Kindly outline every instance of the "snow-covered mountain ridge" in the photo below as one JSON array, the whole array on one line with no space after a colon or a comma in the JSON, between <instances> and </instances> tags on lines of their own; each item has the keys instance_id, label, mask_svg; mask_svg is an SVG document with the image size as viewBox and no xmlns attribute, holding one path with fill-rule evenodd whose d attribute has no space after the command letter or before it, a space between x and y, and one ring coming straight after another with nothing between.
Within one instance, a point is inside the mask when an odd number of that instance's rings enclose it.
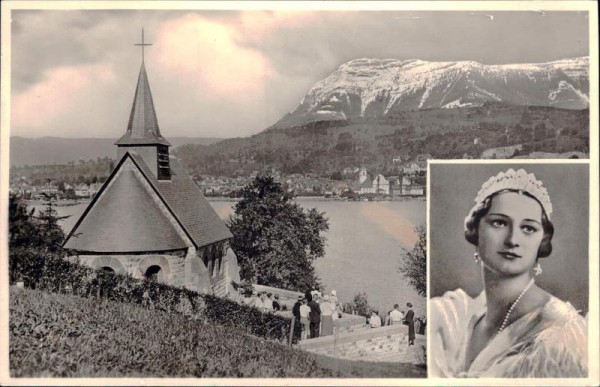
<instances>
[{"instance_id":1,"label":"snow-covered mountain ridge","mask_svg":"<svg viewBox=\"0 0 600 387\"><path fill-rule=\"evenodd\" d=\"M275 126L291 126L321 119L341 119L374 116L384 116L396 112L423 109L479 106L489 101L518 105L547 106L570 109L583 109L589 107L589 57L579 57L544 63L524 64L487 65L472 61L444 62L432 62L412 59L408 60L364 58L352 60L343 64L330 75L313 86L296 109L284 117Z\"/></svg>"}]
</instances>

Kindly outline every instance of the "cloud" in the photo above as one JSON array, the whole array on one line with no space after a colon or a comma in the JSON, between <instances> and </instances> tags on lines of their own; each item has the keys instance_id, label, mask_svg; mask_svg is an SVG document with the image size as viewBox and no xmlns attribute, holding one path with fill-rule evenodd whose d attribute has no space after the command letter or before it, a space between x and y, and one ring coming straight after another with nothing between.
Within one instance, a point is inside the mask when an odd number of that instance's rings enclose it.
<instances>
[{"instance_id":1,"label":"cloud","mask_svg":"<svg viewBox=\"0 0 600 387\"><path fill-rule=\"evenodd\" d=\"M54 14L41 11L17 11L13 13L12 40L11 52L12 56L12 86L14 91L19 92L24 90L40 81L43 81L47 71L59 66L87 64L94 62L94 52L86 49L81 38L83 34L81 30L83 19L79 19L78 23L74 23L73 13L63 12ZM87 17L86 29L92 30L95 24L101 21Z\"/></svg>"},{"instance_id":2,"label":"cloud","mask_svg":"<svg viewBox=\"0 0 600 387\"><path fill-rule=\"evenodd\" d=\"M237 38L241 41L262 44L269 38L271 34L276 33L284 29L293 30L297 30L306 28L314 22L319 19L319 13L315 12L301 11L242 11L239 15L239 23L235 26L238 30L238 34Z\"/></svg>"},{"instance_id":3,"label":"cloud","mask_svg":"<svg viewBox=\"0 0 600 387\"><path fill-rule=\"evenodd\" d=\"M158 34L159 39L156 44L161 49L151 52L152 59L159 65L160 71L170 75L180 86L195 87L207 97L224 98L236 101L247 99L249 95L262 93L266 79L271 75L272 70L268 59L259 52L250 48L238 46L235 39L237 31L226 24L213 21L196 14L189 14L180 18L169 21L162 25Z\"/></svg>"},{"instance_id":4,"label":"cloud","mask_svg":"<svg viewBox=\"0 0 600 387\"><path fill-rule=\"evenodd\" d=\"M247 136L266 128L295 107L314 83L327 76L345 61L361 57L438 60L477 60L487 63L537 62L587 54L587 21L584 14L552 12L541 18L531 12L495 13L493 24L484 17L471 17L468 12L378 12L299 11L109 10L62 10L20 11L12 13L12 134L34 136L53 135L79 137L118 137L125 131L140 63L140 54L133 44L139 42L141 29L145 27L147 42L155 44L146 51L146 65L161 129L166 136L213 136L224 137ZM403 22L402 17L421 18Z\"/></svg>"},{"instance_id":5,"label":"cloud","mask_svg":"<svg viewBox=\"0 0 600 387\"><path fill-rule=\"evenodd\" d=\"M24 92L12 97L12 125L18 127L25 127L30 129L52 127L74 113L82 113L82 117L86 116L90 118L94 116L94 109L89 106L82 108L88 104L94 105L94 95L97 91L98 84L105 86L114 82L116 78L112 66L101 65L68 66L58 67L48 71L44 80L31 87ZM86 125L80 121L76 126L80 128Z\"/></svg>"}]
</instances>

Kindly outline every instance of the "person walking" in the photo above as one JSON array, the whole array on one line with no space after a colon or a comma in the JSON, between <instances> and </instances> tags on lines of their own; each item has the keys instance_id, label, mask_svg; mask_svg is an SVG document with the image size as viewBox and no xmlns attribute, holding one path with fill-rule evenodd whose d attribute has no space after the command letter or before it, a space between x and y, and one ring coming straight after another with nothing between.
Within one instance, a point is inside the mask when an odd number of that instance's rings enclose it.
<instances>
[{"instance_id":1,"label":"person walking","mask_svg":"<svg viewBox=\"0 0 600 387\"><path fill-rule=\"evenodd\" d=\"M412 309L413 305L409 302L405 305L409 308L404 319L404 324L408 326L409 333L408 336L408 344L409 346L414 345L415 335L414 313Z\"/></svg>"},{"instance_id":2,"label":"person walking","mask_svg":"<svg viewBox=\"0 0 600 387\"><path fill-rule=\"evenodd\" d=\"M274 312L275 311L280 311L282 308L279 300L279 296L278 294L274 294L274 299L272 303Z\"/></svg>"},{"instance_id":3,"label":"person walking","mask_svg":"<svg viewBox=\"0 0 600 387\"><path fill-rule=\"evenodd\" d=\"M373 309L372 314L369 320L369 324L371 328L377 328L381 327L382 324L381 319L378 314L378 311L374 310Z\"/></svg>"},{"instance_id":4,"label":"person walking","mask_svg":"<svg viewBox=\"0 0 600 387\"><path fill-rule=\"evenodd\" d=\"M334 321L341 317L342 310L341 305L337 296L337 294L336 290L332 290L331 293L330 297L330 301L335 307L335 311L333 315L333 317Z\"/></svg>"},{"instance_id":5,"label":"person walking","mask_svg":"<svg viewBox=\"0 0 600 387\"><path fill-rule=\"evenodd\" d=\"M309 318L311 310L311 309L308 305L308 301L305 297L302 301L302 305L300 307L300 316L301 316L300 320L302 325L302 328L301 339L304 340L308 338L308 334L310 329L311 329L311 323Z\"/></svg>"},{"instance_id":6,"label":"person walking","mask_svg":"<svg viewBox=\"0 0 600 387\"><path fill-rule=\"evenodd\" d=\"M335 305L337 305L339 302L337 295L337 294L336 290L331 290L330 298L329 296L331 302Z\"/></svg>"},{"instance_id":7,"label":"person walking","mask_svg":"<svg viewBox=\"0 0 600 387\"><path fill-rule=\"evenodd\" d=\"M401 324L403 320L404 315L403 314L399 309L399 305L395 304L393 309L389 314L389 325Z\"/></svg>"},{"instance_id":8,"label":"person walking","mask_svg":"<svg viewBox=\"0 0 600 387\"><path fill-rule=\"evenodd\" d=\"M309 292L308 297L309 295L308 301L308 305L310 309L309 317L310 323L310 338L314 338L319 337L320 324L321 320L321 310L319 305L312 297Z\"/></svg>"},{"instance_id":9,"label":"person walking","mask_svg":"<svg viewBox=\"0 0 600 387\"><path fill-rule=\"evenodd\" d=\"M292 313L295 319L295 324L300 327L300 332L302 332L301 317L300 309L303 303L302 301L304 297L300 295L297 300L292 309ZM296 337L298 337L297 335L296 333ZM301 334L300 337L301 339Z\"/></svg>"},{"instance_id":10,"label":"person walking","mask_svg":"<svg viewBox=\"0 0 600 387\"><path fill-rule=\"evenodd\" d=\"M325 295L323 298L323 302L321 302L320 307L322 316L321 323L321 336L327 336L333 334L333 314L336 313L335 306L330 300L329 296Z\"/></svg>"}]
</instances>

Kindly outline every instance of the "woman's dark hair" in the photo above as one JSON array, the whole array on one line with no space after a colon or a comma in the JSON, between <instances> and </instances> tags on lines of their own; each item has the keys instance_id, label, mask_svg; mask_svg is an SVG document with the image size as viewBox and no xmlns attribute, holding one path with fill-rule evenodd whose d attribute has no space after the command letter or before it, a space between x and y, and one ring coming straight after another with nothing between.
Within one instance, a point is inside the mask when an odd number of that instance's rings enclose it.
<instances>
[{"instance_id":1,"label":"woman's dark hair","mask_svg":"<svg viewBox=\"0 0 600 387\"><path fill-rule=\"evenodd\" d=\"M481 219L488 213L491 207L493 198L501 193L508 192L519 192L535 200L541 205L542 213L541 222L544 234L543 238L538 249L537 258L544 258L549 256L552 251L552 246L551 242L554 232L554 227L540 202L533 196L527 192L509 189L499 191L487 197L483 202L479 204L471 211L470 215L465 224L465 239L470 243L476 246L478 245L478 230Z\"/></svg>"}]
</instances>

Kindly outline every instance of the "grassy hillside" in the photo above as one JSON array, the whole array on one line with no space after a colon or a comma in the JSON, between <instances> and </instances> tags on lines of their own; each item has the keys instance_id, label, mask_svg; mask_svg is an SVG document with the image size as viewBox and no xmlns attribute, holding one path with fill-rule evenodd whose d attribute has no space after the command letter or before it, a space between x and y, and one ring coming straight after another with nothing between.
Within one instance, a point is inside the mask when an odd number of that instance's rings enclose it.
<instances>
[{"instance_id":1,"label":"grassy hillside","mask_svg":"<svg viewBox=\"0 0 600 387\"><path fill-rule=\"evenodd\" d=\"M12 377L312 377L425 377L426 371L418 366L388 363L377 364L345 361L312 355L280 344L240 333L234 329L204 324L179 314L148 310L134 305L24 289L10 288L10 369Z\"/></svg>"},{"instance_id":2,"label":"grassy hillside","mask_svg":"<svg viewBox=\"0 0 600 387\"><path fill-rule=\"evenodd\" d=\"M435 158L447 159L462 158L465 153L477 159L485 149L516 144L524 144L527 151L565 152L575 150L589 153L589 110L568 110L545 107L513 106L498 104L487 104L481 107L454 109L423 110L399 113L393 116L364 118L356 120L315 122L298 127L286 128L272 128L251 137L225 140L211 145L185 145L177 149L177 154L188 171L194 175L246 175L267 166L273 166L286 173L313 173L324 176L340 171L347 167L364 165L371 170L394 173L393 157L399 155L413 158L420 153L430 153Z\"/></svg>"}]
</instances>

